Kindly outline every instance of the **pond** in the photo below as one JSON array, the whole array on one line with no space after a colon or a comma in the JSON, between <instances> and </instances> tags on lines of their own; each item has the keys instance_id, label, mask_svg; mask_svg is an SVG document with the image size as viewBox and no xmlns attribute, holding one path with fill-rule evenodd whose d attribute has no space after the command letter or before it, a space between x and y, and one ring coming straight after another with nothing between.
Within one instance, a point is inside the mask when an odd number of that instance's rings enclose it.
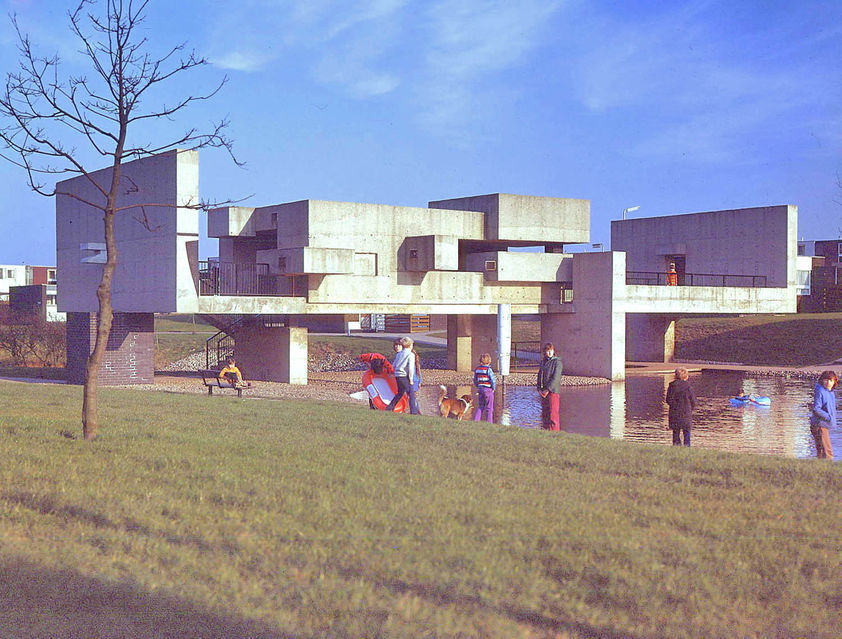
<instances>
[{"instance_id":1,"label":"pond","mask_svg":"<svg viewBox=\"0 0 842 639\"><path fill-rule=\"evenodd\" d=\"M739 452L746 452L802 458L815 456L815 448L808 424L814 382L810 380L768 376L753 376L737 372L707 371L691 375L690 380L699 401L693 419L692 446ZM630 376L623 382L593 386L561 388L561 430L574 433L640 442L671 445L671 432L667 426L667 409L662 400L672 375ZM508 386L504 395L499 387L495 399L495 422L525 428L541 428L541 412L535 388ZM731 406L728 398L747 394L769 396L773 400L771 406ZM421 396L422 413L437 415L438 387L424 387ZM842 430L831 430L831 438L837 459L842 458ZM471 392L471 386L450 386L447 393L452 397Z\"/></svg>"}]
</instances>

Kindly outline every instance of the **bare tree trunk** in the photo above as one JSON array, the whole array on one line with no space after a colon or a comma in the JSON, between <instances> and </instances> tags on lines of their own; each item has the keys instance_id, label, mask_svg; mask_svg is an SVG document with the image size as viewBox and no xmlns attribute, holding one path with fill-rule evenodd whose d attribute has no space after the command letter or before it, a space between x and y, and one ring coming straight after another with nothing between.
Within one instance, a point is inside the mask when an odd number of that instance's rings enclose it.
<instances>
[{"instance_id":1,"label":"bare tree trunk","mask_svg":"<svg viewBox=\"0 0 842 639\"><path fill-rule=\"evenodd\" d=\"M104 231L107 257L101 280L97 288L98 307L96 336L94 348L87 359L83 392L82 423L84 440L94 440L98 434L98 406L97 397L99 369L103 360L112 325L113 317L112 298L111 294L113 277L117 262L117 251L114 233L114 225L116 194L120 178L119 159L114 166L112 176L112 183L104 216Z\"/></svg>"}]
</instances>

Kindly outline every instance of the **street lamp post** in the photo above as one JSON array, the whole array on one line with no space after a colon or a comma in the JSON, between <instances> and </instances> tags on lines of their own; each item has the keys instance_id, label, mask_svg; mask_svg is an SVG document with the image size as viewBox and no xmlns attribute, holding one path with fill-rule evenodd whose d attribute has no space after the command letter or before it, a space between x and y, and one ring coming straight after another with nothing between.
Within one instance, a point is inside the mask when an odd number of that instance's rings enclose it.
<instances>
[{"instance_id":1,"label":"street lamp post","mask_svg":"<svg viewBox=\"0 0 842 639\"><path fill-rule=\"evenodd\" d=\"M640 209L640 206L635 206L623 209L623 220L627 219L626 218L626 214L629 212L632 212Z\"/></svg>"}]
</instances>

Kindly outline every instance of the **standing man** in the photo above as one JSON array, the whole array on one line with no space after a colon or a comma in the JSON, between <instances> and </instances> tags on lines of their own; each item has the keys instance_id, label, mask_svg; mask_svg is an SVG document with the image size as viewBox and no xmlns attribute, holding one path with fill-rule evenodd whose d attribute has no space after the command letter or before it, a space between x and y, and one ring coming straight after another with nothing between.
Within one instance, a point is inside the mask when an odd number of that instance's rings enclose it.
<instances>
[{"instance_id":1,"label":"standing man","mask_svg":"<svg viewBox=\"0 0 842 639\"><path fill-rule=\"evenodd\" d=\"M838 380L837 376L833 370L826 370L820 376L814 388L814 399L812 405L812 413L810 419L811 432L815 441L817 457L821 459L833 459L833 451L829 435L829 428L836 426L836 402L833 390Z\"/></svg>"},{"instance_id":2,"label":"standing man","mask_svg":"<svg viewBox=\"0 0 842 639\"><path fill-rule=\"evenodd\" d=\"M554 345L548 342L543 346L543 358L538 372L537 387L542 399L542 426L544 430L560 431L559 408L560 404L559 397L562 369L562 362L555 356Z\"/></svg>"},{"instance_id":3,"label":"standing man","mask_svg":"<svg viewBox=\"0 0 842 639\"><path fill-rule=\"evenodd\" d=\"M676 268L675 263L670 263L667 272L667 284L670 286L678 286L678 274Z\"/></svg>"}]
</instances>

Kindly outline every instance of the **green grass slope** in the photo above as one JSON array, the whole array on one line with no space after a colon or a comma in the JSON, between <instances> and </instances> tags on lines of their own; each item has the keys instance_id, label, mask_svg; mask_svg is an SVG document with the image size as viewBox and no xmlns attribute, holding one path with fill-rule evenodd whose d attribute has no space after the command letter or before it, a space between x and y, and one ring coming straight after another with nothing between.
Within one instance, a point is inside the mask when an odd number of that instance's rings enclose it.
<instances>
[{"instance_id":1,"label":"green grass slope","mask_svg":"<svg viewBox=\"0 0 842 639\"><path fill-rule=\"evenodd\" d=\"M732 362L746 364L789 366L803 366L823 364L842 357L842 313L820 314L763 315L717 318L690 318L679 320L676 329L676 359L682 359Z\"/></svg>"},{"instance_id":2,"label":"green grass slope","mask_svg":"<svg viewBox=\"0 0 842 639\"><path fill-rule=\"evenodd\" d=\"M66 436L78 432L79 388L0 383L0 571L0 625L3 637L615 637L837 637L842 619L839 494L842 489L842 468L831 463L647 446L499 426L379 413L336 405L101 390L102 437L91 444Z\"/></svg>"}]
</instances>

